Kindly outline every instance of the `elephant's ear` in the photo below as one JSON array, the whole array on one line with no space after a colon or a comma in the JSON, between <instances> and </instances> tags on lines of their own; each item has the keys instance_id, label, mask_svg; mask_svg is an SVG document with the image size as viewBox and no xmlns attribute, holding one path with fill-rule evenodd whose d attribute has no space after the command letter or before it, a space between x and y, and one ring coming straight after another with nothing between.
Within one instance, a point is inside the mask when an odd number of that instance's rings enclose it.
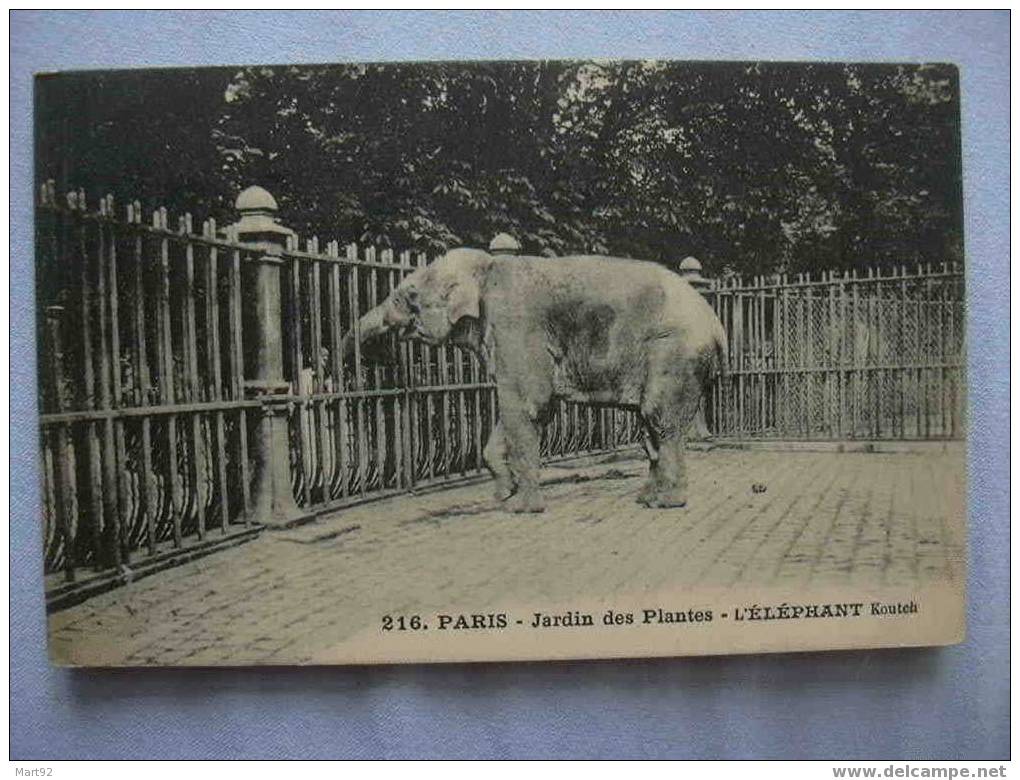
<instances>
[{"instance_id":1,"label":"elephant's ear","mask_svg":"<svg viewBox=\"0 0 1020 780\"><path fill-rule=\"evenodd\" d=\"M448 317L451 324L456 324L461 318L468 316L476 318L480 316L479 306L480 292L478 284L472 277L468 276L457 281L449 290L447 302Z\"/></svg>"}]
</instances>

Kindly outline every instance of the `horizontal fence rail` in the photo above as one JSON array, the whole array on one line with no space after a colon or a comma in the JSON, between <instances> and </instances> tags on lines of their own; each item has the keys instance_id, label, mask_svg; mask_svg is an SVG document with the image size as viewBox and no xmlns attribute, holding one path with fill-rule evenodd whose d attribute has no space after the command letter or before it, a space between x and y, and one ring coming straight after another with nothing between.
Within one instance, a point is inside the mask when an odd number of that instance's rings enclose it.
<instances>
[{"instance_id":1,"label":"horizontal fence rail","mask_svg":"<svg viewBox=\"0 0 1020 780\"><path fill-rule=\"evenodd\" d=\"M144 215L137 201L117 209L110 197L89 208L81 191L61 198L46 184L37 209L38 330L45 566L50 607L74 602L79 581L127 582L136 570L251 536L275 514L293 519L376 496L483 474L482 450L498 415L495 387L482 362L461 348L389 343L386 361L375 360L359 346L348 365L338 346L363 313L384 299L403 277L430 261L422 254L300 239L260 208L224 229L210 219L198 225L189 214L172 221L164 208ZM561 402L543 432L542 455L548 459L603 452L640 442L641 428L634 412ZM273 477L277 457L286 477Z\"/></svg>"},{"instance_id":2,"label":"horizontal fence rail","mask_svg":"<svg viewBox=\"0 0 1020 780\"><path fill-rule=\"evenodd\" d=\"M859 274L758 278L748 283L738 280L714 283L707 295L729 334L728 372L711 393L709 419L711 429L721 437L803 439L930 439L963 437L966 399L964 343L964 296L962 267L950 264Z\"/></svg>"}]
</instances>

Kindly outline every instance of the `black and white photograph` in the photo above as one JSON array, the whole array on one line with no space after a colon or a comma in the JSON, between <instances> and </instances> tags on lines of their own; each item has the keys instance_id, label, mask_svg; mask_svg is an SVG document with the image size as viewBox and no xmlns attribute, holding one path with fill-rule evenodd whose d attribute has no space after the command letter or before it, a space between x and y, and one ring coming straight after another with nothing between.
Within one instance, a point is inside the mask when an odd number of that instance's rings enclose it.
<instances>
[{"instance_id":1,"label":"black and white photograph","mask_svg":"<svg viewBox=\"0 0 1020 780\"><path fill-rule=\"evenodd\" d=\"M35 260L41 526L50 661L63 666L209 666L383 663L670 656L955 644L965 638L967 385L959 75L953 64L602 60L355 63L59 72L35 76Z\"/></svg>"}]
</instances>

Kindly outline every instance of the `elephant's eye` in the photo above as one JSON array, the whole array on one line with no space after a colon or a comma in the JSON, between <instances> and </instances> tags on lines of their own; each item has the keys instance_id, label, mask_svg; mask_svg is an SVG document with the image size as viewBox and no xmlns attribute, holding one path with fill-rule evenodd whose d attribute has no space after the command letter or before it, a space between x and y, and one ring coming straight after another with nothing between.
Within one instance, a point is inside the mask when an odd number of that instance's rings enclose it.
<instances>
[{"instance_id":1,"label":"elephant's eye","mask_svg":"<svg viewBox=\"0 0 1020 780\"><path fill-rule=\"evenodd\" d=\"M401 297L404 305L411 315L420 313L421 307L418 298L418 293L415 289L405 290Z\"/></svg>"}]
</instances>

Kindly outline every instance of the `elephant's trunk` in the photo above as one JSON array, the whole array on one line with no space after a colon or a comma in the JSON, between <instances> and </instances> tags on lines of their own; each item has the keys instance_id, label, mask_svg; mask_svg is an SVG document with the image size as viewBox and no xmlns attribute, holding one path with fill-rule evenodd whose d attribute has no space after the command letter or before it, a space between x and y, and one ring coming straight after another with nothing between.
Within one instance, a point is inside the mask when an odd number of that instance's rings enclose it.
<instances>
[{"instance_id":1,"label":"elephant's trunk","mask_svg":"<svg viewBox=\"0 0 1020 780\"><path fill-rule=\"evenodd\" d=\"M388 308L388 300L364 314L359 320L356 328L345 334L341 341L341 352L345 360L349 360L354 356L356 339L361 343L387 332L391 326L386 322L386 315Z\"/></svg>"}]
</instances>

